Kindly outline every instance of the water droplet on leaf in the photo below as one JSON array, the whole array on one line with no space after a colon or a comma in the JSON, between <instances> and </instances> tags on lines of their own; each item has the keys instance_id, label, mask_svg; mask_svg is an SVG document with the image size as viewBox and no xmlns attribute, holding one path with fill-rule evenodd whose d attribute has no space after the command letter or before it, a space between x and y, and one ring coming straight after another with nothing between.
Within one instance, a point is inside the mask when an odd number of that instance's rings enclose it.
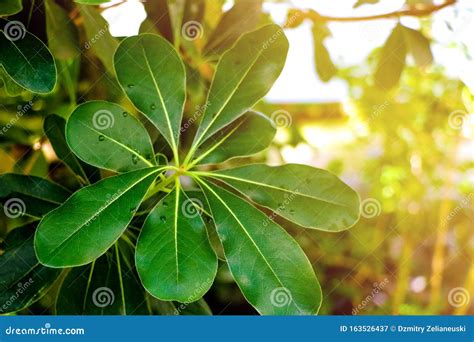
<instances>
[{"instance_id":1,"label":"water droplet on leaf","mask_svg":"<svg viewBox=\"0 0 474 342\"><path fill-rule=\"evenodd\" d=\"M102 135L99 135L98 140L100 141L104 141L105 139L106 138Z\"/></svg>"}]
</instances>

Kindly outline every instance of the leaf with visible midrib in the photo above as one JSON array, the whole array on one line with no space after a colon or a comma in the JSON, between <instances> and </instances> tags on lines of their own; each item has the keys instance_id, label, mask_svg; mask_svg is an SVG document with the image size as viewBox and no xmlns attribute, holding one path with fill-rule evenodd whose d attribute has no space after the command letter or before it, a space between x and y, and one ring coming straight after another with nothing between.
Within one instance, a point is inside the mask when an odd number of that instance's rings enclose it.
<instances>
[{"instance_id":1,"label":"leaf with visible midrib","mask_svg":"<svg viewBox=\"0 0 474 342\"><path fill-rule=\"evenodd\" d=\"M284 66L288 50L288 41L281 27L271 24L243 35L232 48L224 53L218 63L208 96L204 116L196 137L196 143L201 143L214 134L241 116L259 101L270 89L280 74Z\"/></svg>"},{"instance_id":2,"label":"leaf with visible midrib","mask_svg":"<svg viewBox=\"0 0 474 342\"><path fill-rule=\"evenodd\" d=\"M100 171L96 168L89 165L83 162L74 155L67 144L65 134L66 120L58 115L53 114L46 117L44 121L44 127L43 129L51 144L58 158L62 160L70 169L86 183L94 183L100 179Z\"/></svg>"},{"instance_id":3,"label":"leaf with visible midrib","mask_svg":"<svg viewBox=\"0 0 474 342\"><path fill-rule=\"evenodd\" d=\"M151 140L144 126L132 115L116 104L103 101L93 101L82 104L76 108L69 118L66 127L66 139L72 151L82 160L91 165L101 168L119 172L127 172L152 166L156 164Z\"/></svg>"},{"instance_id":4,"label":"leaf with visible midrib","mask_svg":"<svg viewBox=\"0 0 474 342\"><path fill-rule=\"evenodd\" d=\"M149 168L123 174L105 179L93 185L82 188L69 198L62 206L51 212L42 219L35 236L35 245L38 258L43 265L54 267L68 267L85 265L106 252L121 235L131 220L149 188L162 169L156 168Z\"/></svg>"},{"instance_id":5,"label":"leaf with visible midrib","mask_svg":"<svg viewBox=\"0 0 474 342\"><path fill-rule=\"evenodd\" d=\"M217 258L209 243L206 228L197 208L193 205L193 199L188 198L178 185L173 191L161 200L155 208L151 211L144 224L137 243L136 254L136 262L139 275L146 289L154 296L162 300L174 300L182 302L192 302L202 297L212 285L217 269Z\"/></svg>"},{"instance_id":6,"label":"leaf with visible midrib","mask_svg":"<svg viewBox=\"0 0 474 342\"><path fill-rule=\"evenodd\" d=\"M146 301L146 294L139 280L133 265L126 262L121 249L117 251L115 245L107 253L88 265L74 268L69 272L61 285L56 304L56 315L150 315Z\"/></svg>"},{"instance_id":7,"label":"leaf with visible midrib","mask_svg":"<svg viewBox=\"0 0 474 342\"><path fill-rule=\"evenodd\" d=\"M38 177L19 174L4 174L0 176L0 204L5 205L9 200L9 208L5 208L5 211L17 209L21 211L11 213L15 216L20 216L22 214L39 218L61 205L72 193L65 188L48 180Z\"/></svg>"},{"instance_id":8,"label":"leaf with visible midrib","mask_svg":"<svg viewBox=\"0 0 474 342\"><path fill-rule=\"evenodd\" d=\"M276 133L275 124L270 119L261 113L250 111L240 119L226 127L212 136L202 145L198 151L203 151L197 154L197 158L202 158L198 164L205 164L220 163L232 158L249 156L257 153L268 147L273 140ZM204 158L200 157L201 154Z\"/></svg>"},{"instance_id":9,"label":"leaf with visible midrib","mask_svg":"<svg viewBox=\"0 0 474 342\"><path fill-rule=\"evenodd\" d=\"M219 54L231 47L242 34L256 28L262 13L262 0L255 0L253 1L242 1L236 2L232 8L223 15L216 28L209 39L204 50L204 54L207 55Z\"/></svg>"},{"instance_id":10,"label":"leaf with visible midrib","mask_svg":"<svg viewBox=\"0 0 474 342\"><path fill-rule=\"evenodd\" d=\"M15 33L11 33L8 39L6 31L0 30L0 51L3 51L0 55L0 64L11 78L22 87L32 92L37 93L44 94L52 92L56 84L57 78L57 73L54 58L42 41L22 28L18 27Z\"/></svg>"},{"instance_id":11,"label":"leaf with visible midrib","mask_svg":"<svg viewBox=\"0 0 474 342\"><path fill-rule=\"evenodd\" d=\"M317 313L321 304L322 296L320 286L309 261L300 247L292 237L282 228L271 220L263 213L244 200L223 189L200 182L201 187L204 192L209 203L231 272L247 300L262 314L269 315L309 315Z\"/></svg>"},{"instance_id":12,"label":"leaf with visible midrib","mask_svg":"<svg viewBox=\"0 0 474 342\"><path fill-rule=\"evenodd\" d=\"M80 5L79 7L81 15L84 21L84 26L86 34L88 40L85 46L86 49L92 48L95 53L106 69L111 75L115 74L113 62L113 57L118 45L118 40L114 37L113 37L109 31L109 27L107 22L101 14L93 7L85 5Z\"/></svg>"},{"instance_id":13,"label":"leaf with visible midrib","mask_svg":"<svg viewBox=\"0 0 474 342\"><path fill-rule=\"evenodd\" d=\"M153 34L141 34L137 36L127 38L121 42L114 57L114 62L118 80L122 88L136 108L142 112L154 125L166 139L172 148L176 151L179 141L180 128L186 94L186 78L183 62L174 48L168 41L161 37Z\"/></svg>"},{"instance_id":14,"label":"leaf with visible midrib","mask_svg":"<svg viewBox=\"0 0 474 342\"><path fill-rule=\"evenodd\" d=\"M359 197L357 193L337 177L328 171L304 165L290 164L274 167L261 164L255 164L214 172L214 176L225 182L244 194L257 203L274 210L276 214L305 227L329 231L339 231L347 229L356 223L359 218L360 204Z\"/></svg>"},{"instance_id":15,"label":"leaf with visible midrib","mask_svg":"<svg viewBox=\"0 0 474 342\"><path fill-rule=\"evenodd\" d=\"M36 256L34 248L34 235L36 223L13 229L8 235L5 240L5 249L0 257L0 314L18 311L29 306L43 296L52 283L56 280L60 273L60 270L45 267L40 264ZM18 294L21 288L21 295Z\"/></svg>"}]
</instances>

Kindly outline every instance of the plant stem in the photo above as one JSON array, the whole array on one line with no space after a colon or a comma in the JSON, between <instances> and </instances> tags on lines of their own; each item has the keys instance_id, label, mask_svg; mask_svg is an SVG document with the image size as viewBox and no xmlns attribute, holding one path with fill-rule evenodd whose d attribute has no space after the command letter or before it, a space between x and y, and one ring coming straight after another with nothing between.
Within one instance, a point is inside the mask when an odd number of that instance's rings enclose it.
<instances>
[{"instance_id":1,"label":"plant stem","mask_svg":"<svg viewBox=\"0 0 474 342\"><path fill-rule=\"evenodd\" d=\"M382 14L359 17L337 17L322 15L312 10L303 13L304 18L307 18L313 21L322 21L345 22L349 22L364 21L384 19L391 18L399 18L403 16L407 16L420 17L427 16L446 7L453 5L458 1L456 0L447 0L443 3L438 5L410 6L404 9Z\"/></svg>"}]
</instances>

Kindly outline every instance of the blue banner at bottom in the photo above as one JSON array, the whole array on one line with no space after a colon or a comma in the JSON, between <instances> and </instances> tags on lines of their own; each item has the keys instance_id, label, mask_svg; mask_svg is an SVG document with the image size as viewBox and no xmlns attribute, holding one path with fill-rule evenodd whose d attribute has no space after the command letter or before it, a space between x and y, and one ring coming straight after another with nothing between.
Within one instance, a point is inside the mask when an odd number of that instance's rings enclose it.
<instances>
[{"instance_id":1,"label":"blue banner at bottom","mask_svg":"<svg viewBox=\"0 0 474 342\"><path fill-rule=\"evenodd\" d=\"M2 316L0 320L0 342L19 341L144 341L162 342L201 341L211 342L215 341L270 342L343 341L415 341L451 341L474 342L474 316L329 316L307 317L267 317L245 316L216 316L212 317L194 316L129 316L125 317L65 316Z\"/></svg>"}]
</instances>

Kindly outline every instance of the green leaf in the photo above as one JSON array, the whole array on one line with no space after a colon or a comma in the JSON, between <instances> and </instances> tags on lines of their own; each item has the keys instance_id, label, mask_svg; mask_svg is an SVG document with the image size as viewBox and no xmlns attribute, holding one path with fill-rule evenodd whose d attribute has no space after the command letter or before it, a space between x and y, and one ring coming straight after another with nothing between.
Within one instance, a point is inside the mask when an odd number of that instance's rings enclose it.
<instances>
[{"instance_id":1,"label":"green leaf","mask_svg":"<svg viewBox=\"0 0 474 342\"><path fill-rule=\"evenodd\" d=\"M272 120L259 112L249 111L248 113L211 137L199 148L197 158L200 164L211 164L220 163L232 158L249 156L257 153L268 147L273 140L276 133L276 128Z\"/></svg>"},{"instance_id":2,"label":"green leaf","mask_svg":"<svg viewBox=\"0 0 474 342\"><path fill-rule=\"evenodd\" d=\"M347 229L356 223L359 217L360 202L358 194L341 180L330 172L304 165L292 164L274 167L261 164L254 164L215 172L214 175L250 198L254 202L274 210L276 214L305 227L335 232Z\"/></svg>"},{"instance_id":3,"label":"green leaf","mask_svg":"<svg viewBox=\"0 0 474 342\"><path fill-rule=\"evenodd\" d=\"M89 5L98 5L112 1L110 0L75 0L73 1L80 4Z\"/></svg>"},{"instance_id":4,"label":"green leaf","mask_svg":"<svg viewBox=\"0 0 474 342\"><path fill-rule=\"evenodd\" d=\"M186 79L184 66L178 54L171 44L163 38L152 34L142 34L137 36L126 38L120 45L114 57L117 76L118 80L125 92L137 109L144 113L166 139L175 152L177 151L180 128L186 94Z\"/></svg>"},{"instance_id":5,"label":"green leaf","mask_svg":"<svg viewBox=\"0 0 474 342\"><path fill-rule=\"evenodd\" d=\"M52 55L46 46L42 41L27 31L22 23L18 21L9 21L0 32L0 60L0 64L11 78L20 86L32 92L43 94L52 92L56 84L57 78L56 66Z\"/></svg>"},{"instance_id":6,"label":"green leaf","mask_svg":"<svg viewBox=\"0 0 474 342\"><path fill-rule=\"evenodd\" d=\"M147 217L138 240L136 251L136 263L139 275L146 289L154 296L162 300L175 300L181 302L194 302L203 296L211 286L217 271L217 258L209 243L205 225L194 202L199 205L199 200L188 198L177 183L175 189L160 201Z\"/></svg>"},{"instance_id":7,"label":"green leaf","mask_svg":"<svg viewBox=\"0 0 474 342\"><path fill-rule=\"evenodd\" d=\"M323 82L327 82L334 77L337 72L337 68L332 61L328 51L324 44L324 39L330 32L326 29L327 33L321 34L324 30L316 24L315 24L312 31L313 35L314 50L315 62L316 70L319 77Z\"/></svg>"},{"instance_id":8,"label":"green leaf","mask_svg":"<svg viewBox=\"0 0 474 342\"><path fill-rule=\"evenodd\" d=\"M97 167L118 172L125 172L153 166L155 162L153 147L149 136L143 125L132 115L124 110L121 106L106 101L91 101L78 106L71 115L66 126L66 139L72 151L81 159L87 163Z\"/></svg>"},{"instance_id":9,"label":"green leaf","mask_svg":"<svg viewBox=\"0 0 474 342\"><path fill-rule=\"evenodd\" d=\"M381 52L380 59L375 72L375 84L380 88L387 90L393 87L398 83L405 66L407 48L403 28L399 23L393 30L384 45Z\"/></svg>"},{"instance_id":10,"label":"green leaf","mask_svg":"<svg viewBox=\"0 0 474 342\"><path fill-rule=\"evenodd\" d=\"M168 0L154 0L153 2L149 1L143 3L145 10L147 14L147 18L140 27L140 33L153 33L158 32L165 38L172 43L174 41L172 23L171 24L170 10L168 4Z\"/></svg>"},{"instance_id":11,"label":"green leaf","mask_svg":"<svg viewBox=\"0 0 474 342\"><path fill-rule=\"evenodd\" d=\"M146 315L150 313L147 306L146 294L139 280L133 264L128 263L121 250L113 246L110 251L89 265L75 268L70 271L62 283L56 303L56 314L61 315Z\"/></svg>"},{"instance_id":12,"label":"green leaf","mask_svg":"<svg viewBox=\"0 0 474 342\"><path fill-rule=\"evenodd\" d=\"M0 5L0 16L9 16L15 14L19 12L23 9L22 2L22 0L4 0Z\"/></svg>"},{"instance_id":13,"label":"green leaf","mask_svg":"<svg viewBox=\"0 0 474 342\"><path fill-rule=\"evenodd\" d=\"M46 117L44 121L44 131L50 142L58 158L60 159L81 179L82 183L94 183L100 180L100 171L96 168L89 165L83 162L74 155L67 144L65 134L66 120L58 115L53 114Z\"/></svg>"},{"instance_id":14,"label":"green leaf","mask_svg":"<svg viewBox=\"0 0 474 342\"><path fill-rule=\"evenodd\" d=\"M208 315L212 315L212 312L209 306L205 300L201 298L197 301L190 303L177 303L179 302L174 303L175 307L176 308L174 314L178 313L180 315L191 315L195 316Z\"/></svg>"},{"instance_id":15,"label":"green leaf","mask_svg":"<svg viewBox=\"0 0 474 342\"><path fill-rule=\"evenodd\" d=\"M45 179L39 177L16 174L4 174L0 176L0 202L7 217L16 218L26 215L39 218L61 205L71 194L68 190L60 186Z\"/></svg>"},{"instance_id":16,"label":"green leaf","mask_svg":"<svg viewBox=\"0 0 474 342\"><path fill-rule=\"evenodd\" d=\"M255 1L239 1L228 11L223 15L216 28L213 32L208 41L204 51L206 55L220 54L232 46L242 34L255 29L259 22L262 11L262 0L257 0Z\"/></svg>"},{"instance_id":17,"label":"green leaf","mask_svg":"<svg viewBox=\"0 0 474 342\"><path fill-rule=\"evenodd\" d=\"M0 68L0 79L2 79L5 90L8 95L9 96L13 97L21 95L26 90L20 86L16 83L11 78L4 70L3 68Z\"/></svg>"},{"instance_id":18,"label":"green leaf","mask_svg":"<svg viewBox=\"0 0 474 342\"><path fill-rule=\"evenodd\" d=\"M244 114L262 98L270 89L280 74L284 66L288 50L288 42L282 28L272 24L246 34L241 37L233 48L224 53L219 62L213 79L206 104L206 110L197 134L195 146L199 144Z\"/></svg>"},{"instance_id":19,"label":"green leaf","mask_svg":"<svg viewBox=\"0 0 474 342\"><path fill-rule=\"evenodd\" d=\"M35 224L31 224L26 226L15 229L8 234L5 241L5 249L2 255L0 255L0 314L18 311L27 307L42 297L51 284L56 280L60 273L60 270L45 267L39 264L35 252L33 243L34 239Z\"/></svg>"},{"instance_id":20,"label":"green leaf","mask_svg":"<svg viewBox=\"0 0 474 342\"><path fill-rule=\"evenodd\" d=\"M50 48L53 55L56 59L64 60L74 58L80 54L79 45L79 34L76 27L66 11L60 6L55 3L55 0L45 0L46 18L46 25L49 49Z\"/></svg>"},{"instance_id":21,"label":"green leaf","mask_svg":"<svg viewBox=\"0 0 474 342\"><path fill-rule=\"evenodd\" d=\"M38 257L43 265L54 267L61 267L80 266L91 262L107 251L121 235L131 220L149 188L161 170L157 168L148 168L104 179L96 184L83 188L70 197L62 206L45 216L42 220L38 228L35 239L35 246Z\"/></svg>"},{"instance_id":22,"label":"green leaf","mask_svg":"<svg viewBox=\"0 0 474 342\"><path fill-rule=\"evenodd\" d=\"M208 203L203 192L199 190L187 190L186 193L188 197L196 199L195 203L203 204L201 208L197 207L198 210L200 210L202 218L206 227L209 240L211 246L217 256L219 260L225 261L224 249L223 248L222 243L219 238L217 232Z\"/></svg>"},{"instance_id":23,"label":"green leaf","mask_svg":"<svg viewBox=\"0 0 474 342\"><path fill-rule=\"evenodd\" d=\"M88 6L79 6L82 17L84 21L85 32L88 40L85 45L86 49L92 48L96 55L110 74L115 76L115 72L113 62L113 57L118 45L117 39L112 36L109 31L109 26L107 22L97 10L96 8Z\"/></svg>"},{"instance_id":24,"label":"green leaf","mask_svg":"<svg viewBox=\"0 0 474 342\"><path fill-rule=\"evenodd\" d=\"M267 218L265 214L255 208L244 200L218 187L211 187L205 183L200 182L210 206L232 275L249 303L255 307L261 314L270 315L309 315L318 313L322 296L320 287L311 265L301 248L291 236L282 228Z\"/></svg>"},{"instance_id":25,"label":"green leaf","mask_svg":"<svg viewBox=\"0 0 474 342\"><path fill-rule=\"evenodd\" d=\"M425 67L433 62L433 55L430 46L430 41L419 31L403 26L403 31L405 36L406 42L408 48L408 52L412 55L416 64L420 67Z\"/></svg>"}]
</instances>

